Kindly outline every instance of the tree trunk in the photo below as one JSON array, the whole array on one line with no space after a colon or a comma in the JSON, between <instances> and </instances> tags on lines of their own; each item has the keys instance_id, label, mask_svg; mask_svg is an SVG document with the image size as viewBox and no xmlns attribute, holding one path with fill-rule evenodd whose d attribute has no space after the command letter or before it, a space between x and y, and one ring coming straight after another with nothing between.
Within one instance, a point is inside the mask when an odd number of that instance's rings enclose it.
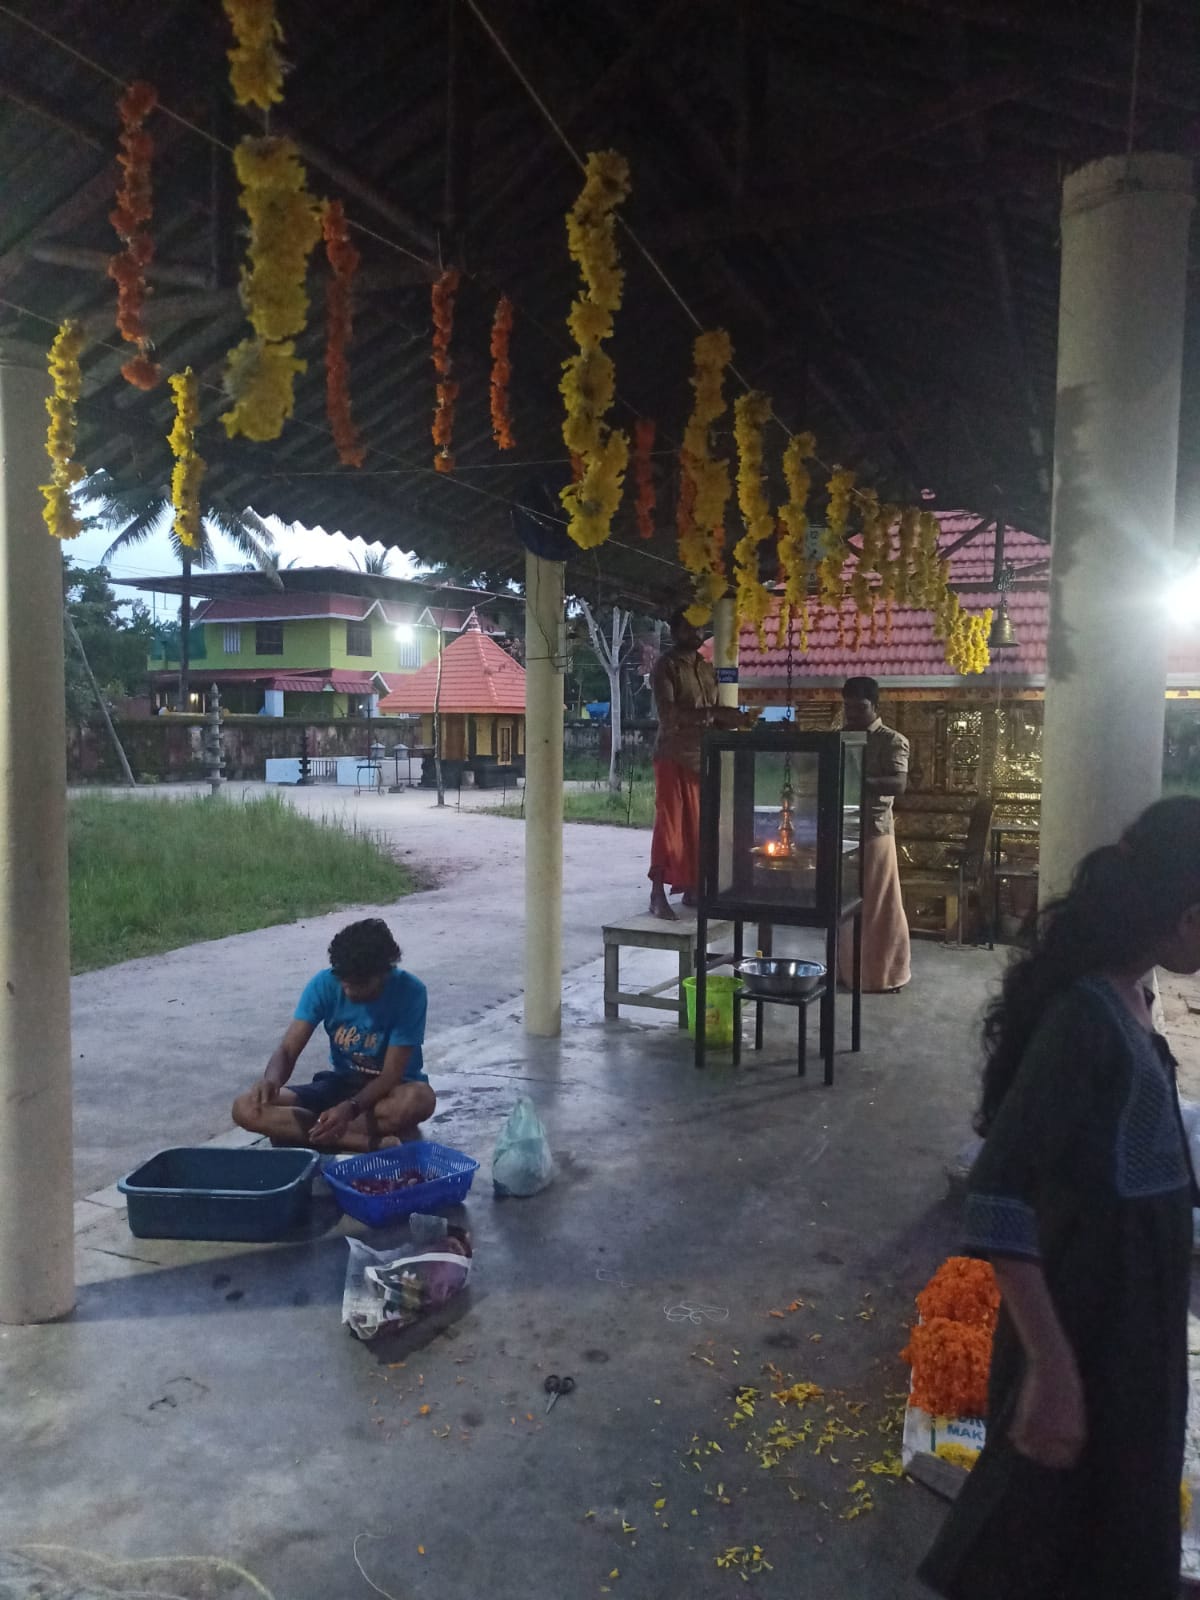
<instances>
[{"instance_id":1,"label":"tree trunk","mask_svg":"<svg viewBox=\"0 0 1200 1600\"><path fill-rule=\"evenodd\" d=\"M433 715L434 762L435 766L437 805L442 808L445 804L445 791L442 762L440 702L443 668L443 625L439 621L437 635L437 663Z\"/></svg>"},{"instance_id":2,"label":"tree trunk","mask_svg":"<svg viewBox=\"0 0 1200 1600\"><path fill-rule=\"evenodd\" d=\"M110 739L113 745L126 782L130 787L137 786L122 744L113 724L108 708L94 674L84 646L70 612L66 609L64 616L67 631L79 655L95 697L98 708Z\"/></svg>"},{"instance_id":3,"label":"tree trunk","mask_svg":"<svg viewBox=\"0 0 1200 1600\"><path fill-rule=\"evenodd\" d=\"M612 621L612 641L609 661L606 665L610 688L610 719L611 741L609 777L609 788L614 793L621 793L620 759L622 744L622 687L621 642L627 615L614 607Z\"/></svg>"},{"instance_id":4,"label":"tree trunk","mask_svg":"<svg viewBox=\"0 0 1200 1600\"><path fill-rule=\"evenodd\" d=\"M178 711L185 712L189 710L190 638L192 600L190 583L192 567L191 556L185 552L181 559L182 586L180 608L180 663L178 701Z\"/></svg>"},{"instance_id":5,"label":"tree trunk","mask_svg":"<svg viewBox=\"0 0 1200 1600\"><path fill-rule=\"evenodd\" d=\"M608 782L611 790L619 794L621 787L619 765L621 750L622 720L622 693L621 676L623 663L622 648L626 628L632 623L632 612L624 612L618 607L613 607L611 629L611 644L602 636L590 606L583 599L579 603L586 622L592 649L608 680L610 695L610 723L611 745Z\"/></svg>"}]
</instances>

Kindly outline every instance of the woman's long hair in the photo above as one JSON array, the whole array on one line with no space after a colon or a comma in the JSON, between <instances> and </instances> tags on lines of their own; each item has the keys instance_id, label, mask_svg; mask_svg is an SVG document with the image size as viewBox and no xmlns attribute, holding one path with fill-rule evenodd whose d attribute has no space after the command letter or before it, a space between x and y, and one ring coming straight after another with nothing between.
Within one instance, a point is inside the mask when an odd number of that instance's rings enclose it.
<instances>
[{"instance_id":1,"label":"woman's long hair","mask_svg":"<svg viewBox=\"0 0 1200 1600\"><path fill-rule=\"evenodd\" d=\"M982 1103L976 1121L977 1131L986 1135L1015 1076L1023 1054L1043 1014L1054 999L1084 975L1105 971L1134 971L1152 964L1154 948L1175 929L1187 907L1200 903L1200 799L1181 796L1159 801L1143 812L1117 844L1096 849L1080 862L1068 893L1041 910L1032 923L1029 947L1007 970L1000 993L987 1010L983 1031L985 1054Z\"/></svg>"}]
</instances>

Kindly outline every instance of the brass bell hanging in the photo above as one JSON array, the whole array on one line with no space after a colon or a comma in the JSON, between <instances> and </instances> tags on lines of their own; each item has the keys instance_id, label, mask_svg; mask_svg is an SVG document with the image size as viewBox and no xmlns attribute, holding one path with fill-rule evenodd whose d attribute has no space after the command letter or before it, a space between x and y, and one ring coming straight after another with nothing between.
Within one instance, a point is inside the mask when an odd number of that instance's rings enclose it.
<instances>
[{"instance_id":1,"label":"brass bell hanging","mask_svg":"<svg viewBox=\"0 0 1200 1600\"><path fill-rule=\"evenodd\" d=\"M1017 648L1019 641L1013 624L1007 609L1007 598L1002 595L999 607L992 621L988 639L988 648L990 652Z\"/></svg>"}]
</instances>

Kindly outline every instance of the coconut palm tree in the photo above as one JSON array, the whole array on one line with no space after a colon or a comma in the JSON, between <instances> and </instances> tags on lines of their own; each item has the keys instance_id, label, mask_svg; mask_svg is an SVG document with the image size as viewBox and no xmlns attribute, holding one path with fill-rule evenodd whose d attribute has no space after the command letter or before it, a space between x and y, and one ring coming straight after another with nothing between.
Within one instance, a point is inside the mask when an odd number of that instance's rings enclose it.
<instances>
[{"instance_id":1,"label":"coconut palm tree","mask_svg":"<svg viewBox=\"0 0 1200 1600\"><path fill-rule=\"evenodd\" d=\"M351 551L352 558L361 572L367 575L383 576L388 575L394 551L390 548L373 549L368 547L363 553L361 560Z\"/></svg>"},{"instance_id":2,"label":"coconut palm tree","mask_svg":"<svg viewBox=\"0 0 1200 1600\"><path fill-rule=\"evenodd\" d=\"M181 570L179 709L186 710L188 703L190 658L189 647L192 605L191 576L194 569L208 570L218 565L216 540L224 540L257 566L269 571L275 536L263 520L249 508L236 510L216 499L204 507L199 550L188 549L171 527L169 537ZM118 485L104 469L83 480L76 492L85 513L85 525L116 533L102 560L107 564L117 553L142 543L165 527L173 510L169 492L166 487L149 484Z\"/></svg>"}]
</instances>

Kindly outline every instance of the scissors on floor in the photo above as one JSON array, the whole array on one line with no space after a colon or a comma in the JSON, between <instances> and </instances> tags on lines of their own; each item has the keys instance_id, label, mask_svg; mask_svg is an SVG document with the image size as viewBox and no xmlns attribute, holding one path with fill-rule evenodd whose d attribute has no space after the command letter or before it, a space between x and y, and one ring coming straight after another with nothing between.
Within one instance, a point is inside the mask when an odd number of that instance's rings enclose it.
<instances>
[{"instance_id":1,"label":"scissors on floor","mask_svg":"<svg viewBox=\"0 0 1200 1600\"><path fill-rule=\"evenodd\" d=\"M575 1379L569 1375L561 1377L552 1374L545 1379L544 1390L550 1397L546 1410L546 1415L552 1410L560 1396L570 1394L576 1387Z\"/></svg>"}]
</instances>

